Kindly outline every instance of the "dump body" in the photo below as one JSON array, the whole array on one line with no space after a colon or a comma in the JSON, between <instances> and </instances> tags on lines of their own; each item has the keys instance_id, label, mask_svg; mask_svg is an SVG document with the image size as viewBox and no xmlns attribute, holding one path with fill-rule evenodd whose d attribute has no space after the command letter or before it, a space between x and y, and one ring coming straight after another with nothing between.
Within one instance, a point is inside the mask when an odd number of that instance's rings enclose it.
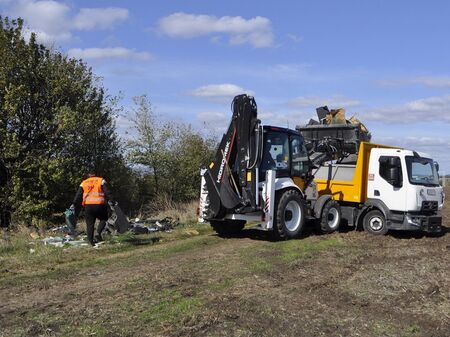
<instances>
[{"instance_id":1,"label":"dump body","mask_svg":"<svg viewBox=\"0 0 450 337\"><path fill-rule=\"evenodd\" d=\"M365 203L367 198L368 166L369 168L370 153L373 148L393 148L385 145L364 142L360 142L356 164L331 164L321 166L314 174L319 196L326 195L331 195L334 200L339 201L357 203Z\"/></svg>"}]
</instances>

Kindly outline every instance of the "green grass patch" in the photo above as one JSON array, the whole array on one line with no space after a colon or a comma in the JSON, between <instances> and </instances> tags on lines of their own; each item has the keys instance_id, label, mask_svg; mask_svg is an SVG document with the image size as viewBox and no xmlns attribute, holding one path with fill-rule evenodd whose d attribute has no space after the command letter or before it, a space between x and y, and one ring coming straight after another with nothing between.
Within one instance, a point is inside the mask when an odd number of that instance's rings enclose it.
<instances>
[{"instance_id":1,"label":"green grass patch","mask_svg":"<svg viewBox=\"0 0 450 337\"><path fill-rule=\"evenodd\" d=\"M340 247L344 247L345 243L339 238L331 236L324 237L311 237L303 239L274 242L263 242L256 250L254 247L242 250L241 255L241 261L244 266L244 270L248 270L252 273L264 273L272 271L280 264L290 264L302 259L310 257L316 254L329 249L334 249Z\"/></svg>"},{"instance_id":2,"label":"green grass patch","mask_svg":"<svg viewBox=\"0 0 450 337\"><path fill-rule=\"evenodd\" d=\"M301 259L309 257L315 254L332 248L343 247L344 243L341 239L331 236L327 236L329 237L319 239L316 237L307 238L302 240L293 240L277 243L280 255L282 261L289 264Z\"/></svg>"},{"instance_id":3,"label":"green grass patch","mask_svg":"<svg viewBox=\"0 0 450 337\"><path fill-rule=\"evenodd\" d=\"M139 315L139 319L144 323L152 325L159 325L176 324L184 321L199 312L205 302L201 298L193 296L185 296L180 292L176 290L163 290L158 295L158 301L148 309L144 311Z\"/></svg>"}]
</instances>

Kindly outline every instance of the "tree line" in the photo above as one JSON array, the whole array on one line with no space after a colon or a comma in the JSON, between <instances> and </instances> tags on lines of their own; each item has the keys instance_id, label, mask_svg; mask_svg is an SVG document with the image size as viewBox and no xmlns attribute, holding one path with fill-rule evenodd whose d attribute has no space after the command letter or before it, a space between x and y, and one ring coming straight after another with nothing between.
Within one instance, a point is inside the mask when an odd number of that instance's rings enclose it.
<instances>
[{"instance_id":1,"label":"tree line","mask_svg":"<svg viewBox=\"0 0 450 337\"><path fill-rule=\"evenodd\" d=\"M149 99L145 96L135 97L133 110L128 112L132 117L133 125L132 136L125 140L117 133L116 118L121 110L120 101L115 97L108 95L100 80L83 60L74 59L38 43L34 32L28 39L24 38L23 21L0 17L0 133L0 158L8 170L10 179L7 185L1 188L0 207L12 215L13 222L33 223L55 220L70 203L77 188L89 168L93 168L109 182L119 203L127 213L135 213L143 210L163 199L179 202L187 201L197 198L200 184L199 167L207 164L212 157L216 144L214 137L207 137L184 123L164 122L153 110Z\"/></svg>"}]
</instances>

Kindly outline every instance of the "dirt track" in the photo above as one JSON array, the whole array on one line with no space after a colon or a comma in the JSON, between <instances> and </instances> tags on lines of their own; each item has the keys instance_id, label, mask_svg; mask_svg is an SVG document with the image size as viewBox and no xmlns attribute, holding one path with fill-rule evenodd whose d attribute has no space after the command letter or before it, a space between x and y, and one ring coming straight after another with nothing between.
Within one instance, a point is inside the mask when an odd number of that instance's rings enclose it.
<instances>
[{"instance_id":1,"label":"dirt track","mask_svg":"<svg viewBox=\"0 0 450 337\"><path fill-rule=\"evenodd\" d=\"M432 237L396 233L381 237L371 236L363 232L352 231L320 236L312 234L303 239L285 242L270 242L258 232L247 229L240 238L222 239L212 235L203 235L181 241L153 246L143 246L100 259L98 263L70 271L63 268L61 273L52 273L14 283L3 283L0 287L0 336L89 336L347 336L423 336L448 337L450 333L450 233L439 237ZM450 223L447 209L445 223Z\"/></svg>"}]
</instances>

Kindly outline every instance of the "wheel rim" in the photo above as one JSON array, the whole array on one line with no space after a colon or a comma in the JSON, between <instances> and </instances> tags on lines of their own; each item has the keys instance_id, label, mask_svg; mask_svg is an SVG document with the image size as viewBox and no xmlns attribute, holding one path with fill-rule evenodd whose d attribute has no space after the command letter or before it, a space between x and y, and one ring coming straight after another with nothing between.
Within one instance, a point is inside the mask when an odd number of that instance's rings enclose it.
<instances>
[{"instance_id":1,"label":"wheel rim","mask_svg":"<svg viewBox=\"0 0 450 337\"><path fill-rule=\"evenodd\" d=\"M370 218L369 223L370 228L374 231L380 231L383 227L383 220L382 218L378 216L373 216L375 217Z\"/></svg>"},{"instance_id":2,"label":"wheel rim","mask_svg":"<svg viewBox=\"0 0 450 337\"><path fill-rule=\"evenodd\" d=\"M300 205L295 201L291 199L286 206L284 214L284 219L285 227L286 227L288 231L296 231L300 225L302 217Z\"/></svg>"},{"instance_id":3,"label":"wheel rim","mask_svg":"<svg viewBox=\"0 0 450 337\"><path fill-rule=\"evenodd\" d=\"M337 228L340 220L339 217L339 213L337 209L335 208L331 208L328 213L327 218L327 223L330 229L334 229Z\"/></svg>"}]
</instances>

